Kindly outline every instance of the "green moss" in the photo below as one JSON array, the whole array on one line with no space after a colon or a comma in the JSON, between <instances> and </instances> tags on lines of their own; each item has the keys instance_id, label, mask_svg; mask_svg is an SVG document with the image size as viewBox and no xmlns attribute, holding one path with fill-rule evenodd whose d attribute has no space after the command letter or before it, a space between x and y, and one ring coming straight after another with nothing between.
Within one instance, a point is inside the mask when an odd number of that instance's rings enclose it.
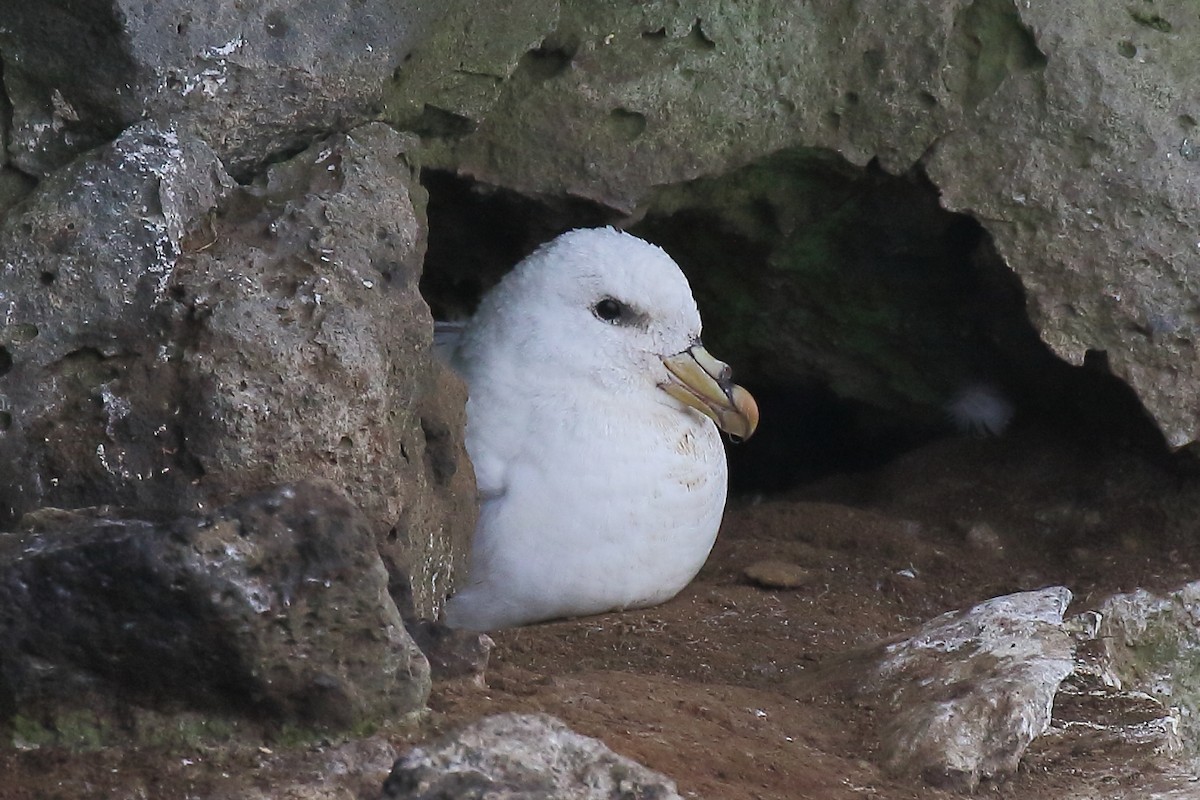
<instances>
[{"instance_id":1,"label":"green moss","mask_svg":"<svg viewBox=\"0 0 1200 800\"><path fill-rule=\"evenodd\" d=\"M207 744L234 741L243 731L236 721L215 716L208 716L192 713L165 716L144 711L137 720L137 739L141 744L172 748L201 746Z\"/></svg>"},{"instance_id":2,"label":"green moss","mask_svg":"<svg viewBox=\"0 0 1200 800\"><path fill-rule=\"evenodd\" d=\"M21 714L14 715L9 721L12 743L19 748L37 748L51 746L83 751L97 749L104 746L114 740L112 724L93 712L84 710L70 710L54 716L51 720L43 722Z\"/></svg>"},{"instance_id":3,"label":"green moss","mask_svg":"<svg viewBox=\"0 0 1200 800\"><path fill-rule=\"evenodd\" d=\"M18 714L10 719L11 738L13 745L21 749L35 749L57 743L55 731L46 727L39 722L23 715Z\"/></svg>"},{"instance_id":4,"label":"green moss","mask_svg":"<svg viewBox=\"0 0 1200 800\"><path fill-rule=\"evenodd\" d=\"M347 734L352 738L365 738L373 735L379 731L381 726L378 720L369 720L363 719L352 725Z\"/></svg>"}]
</instances>

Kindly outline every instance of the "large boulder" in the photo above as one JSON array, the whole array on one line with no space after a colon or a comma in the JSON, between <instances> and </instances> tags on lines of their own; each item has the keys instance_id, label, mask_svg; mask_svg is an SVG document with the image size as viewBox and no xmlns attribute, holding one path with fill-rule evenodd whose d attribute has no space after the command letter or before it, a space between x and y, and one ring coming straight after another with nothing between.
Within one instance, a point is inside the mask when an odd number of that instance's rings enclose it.
<instances>
[{"instance_id":1,"label":"large boulder","mask_svg":"<svg viewBox=\"0 0 1200 800\"><path fill-rule=\"evenodd\" d=\"M192 730L226 731L243 723L288 724L320 730L342 730L397 719L422 708L429 689L429 665L410 638L388 590L388 577L366 519L345 497L328 485L301 484L279 487L209 515L157 523L98 508L79 512L43 510L27 517L17 532L0 534L0 696L6 698L3 722L19 747L55 743L78 746L120 742L129 737L151 742Z\"/></svg>"},{"instance_id":2,"label":"large boulder","mask_svg":"<svg viewBox=\"0 0 1200 800\"><path fill-rule=\"evenodd\" d=\"M199 138L215 150L235 175L250 172L265 159L306 147L313 139L373 118L383 83L421 39L428 22L439 14L435 4L373 0L346 5L297 0L281 2L217 0L140 3L127 0L92 0L88 2L0 0L0 51L6 92L12 103L11 156L15 166L32 175L46 175L81 152L111 140L129 126L147 117L176 127L185 138Z\"/></svg>"},{"instance_id":3,"label":"large boulder","mask_svg":"<svg viewBox=\"0 0 1200 800\"><path fill-rule=\"evenodd\" d=\"M73 507L109 503L169 514L201 511L263 485L321 476L344 488L367 515L406 613L433 615L465 551L474 516L473 480L462 443L463 388L429 353L432 324L417 288L423 252L422 193L405 156L411 142L379 123L333 137L272 168L252 187L235 185L210 147L147 122L48 179L0 225L5 318L0 335L0 512L9 519L42 506Z\"/></svg>"}]
</instances>

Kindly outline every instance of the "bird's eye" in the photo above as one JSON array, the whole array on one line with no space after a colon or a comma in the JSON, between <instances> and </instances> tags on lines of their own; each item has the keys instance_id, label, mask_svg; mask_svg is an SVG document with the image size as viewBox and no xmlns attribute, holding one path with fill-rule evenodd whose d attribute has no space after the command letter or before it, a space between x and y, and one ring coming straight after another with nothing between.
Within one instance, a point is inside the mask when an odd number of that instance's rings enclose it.
<instances>
[{"instance_id":1,"label":"bird's eye","mask_svg":"<svg viewBox=\"0 0 1200 800\"><path fill-rule=\"evenodd\" d=\"M600 319L607 322L616 322L621 318L625 309L624 305L620 302L610 297L606 297L595 304L593 310L596 316Z\"/></svg>"}]
</instances>

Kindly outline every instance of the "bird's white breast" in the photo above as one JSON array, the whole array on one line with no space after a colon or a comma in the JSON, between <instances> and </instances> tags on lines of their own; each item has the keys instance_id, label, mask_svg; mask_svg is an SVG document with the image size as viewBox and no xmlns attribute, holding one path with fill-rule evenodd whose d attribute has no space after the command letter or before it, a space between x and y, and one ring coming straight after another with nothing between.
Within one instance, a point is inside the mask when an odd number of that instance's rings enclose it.
<instances>
[{"instance_id":1,"label":"bird's white breast","mask_svg":"<svg viewBox=\"0 0 1200 800\"><path fill-rule=\"evenodd\" d=\"M467 443L473 462L480 466L483 501L471 562L471 584L452 600L447 610L447 621L461 627L488 629L547 619L657 604L675 595L698 572L714 543L726 499L726 463L717 428L700 414L671 407L652 397L609 396L597 391L567 398L551 391L540 395L546 405L530 407L520 442L511 439L511 426L490 425L487 411L470 417Z\"/></svg>"}]
</instances>

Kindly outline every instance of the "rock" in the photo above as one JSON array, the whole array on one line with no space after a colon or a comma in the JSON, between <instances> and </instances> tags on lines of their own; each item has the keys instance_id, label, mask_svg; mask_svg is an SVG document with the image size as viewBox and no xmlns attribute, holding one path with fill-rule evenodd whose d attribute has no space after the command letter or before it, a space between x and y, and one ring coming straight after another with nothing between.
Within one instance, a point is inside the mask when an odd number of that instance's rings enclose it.
<instances>
[{"instance_id":1,"label":"rock","mask_svg":"<svg viewBox=\"0 0 1200 800\"><path fill-rule=\"evenodd\" d=\"M308 748L297 763L285 764L273 754L259 761L258 768L220 787L205 787L203 796L208 800L359 800L376 796L380 784L386 777L395 758L395 748L385 735L376 735L367 738L333 743L322 742L319 746ZM264 761L271 765L264 769ZM231 782L233 787L225 788Z\"/></svg>"},{"instance_id":2,"label":"rock","mask_svg":"<svg viewBox=\"0 0 1200 800\"><path fill-rule=\"evenodd\" d=\"M343 487L368 516L404 612L433 617L466 550L475 521L473 478L462 442L464 388L430 356L431 322L418 290L424 232L419 212L424 198L403 155L412 142L378 123L338 135L271 169L257 185L238 188L206 145L149 123L131 128L112 145L44 180L23 207L0 225L5 323L0 333L0 519L44 506L75 507L109 503L172 515L203 510L265 485L320 476Z\"/></svg>"},{"instance_id":3,"label":"rock","mask_svg":"<svg viewBox=\"0 0 1200 800\"><path fill-rule=\"evenodd\" d=\"M751 582L768 589L796 589L808 584L812 579L811 571L792 563L775 560L759 560L743 568L743 575Z\"/></svg>"},{"instance_id":4,"label":"rock","mask_svg":"<svg viewBox=\"0 0 1200 800\"><path fill-rule=\"evenodd\" d=\"M495 641L486 634L452 628L438 621L423 619L410 622L408 627L410 635L429 661L432 677L435 681L467 677L471 679L478 685L483 686L490 653L495 647Z\"/></svg>"},{"instance_id":5,"label":"rock","mask_svg":"<svg viewBox=\"0 0 1200 800\"><path fill-rule=\"evenodd\" d=\"M4 166L0 166L0 218L4 215L8 210L30 192L34 184L32 180L15 170Z\"/></svg>"},{"instance_id":6,"label":"rock","mask_svg":"<svg viewBox=\"0 0 1200 800\"><path fill-rule=\"evenodd\" d=\"M344 130L374 117L383 82L421 39L426 25L440 12L421 3L366 0L351 7L314 5L310 3L215 0L200 4L172 0L147 4L121 0L101 0L82 8L71 2L52 0L39 4L0 3L0 44L5 88L12 104L10 155L17 168L34 175L46 175L80 153L111 140L127 127L146 117L170 124L185 138L198 138L213 149L233 172L241 175L271 156L292 152L335 130Z\"/></svg>"},{"instance_id":7,"label":"rock","mask_svg":"<svg viewBox=\"0 0 1200 800\"><path fill-rule=\"evenodd\" d=\"M393 117L401 127L431 138L462 135L476 129L504 91L507 80L520 70L523 56L543 50L543 40L560 22L560 4L555 0L517 0L502 6L487 3L454 0L443 4L447 12L432 25L428 45L417 50L387 89L387 102ZM549 61L554 62L554 53L549 53Z\"/></svg>"},{"instance_id":8,"label":"rock","mask_svg":"<svg viewBox=\"0 0 1200 800\"><path fill-rule=\"evenodd\" d=\"M476 41L466 70L454 46L420 52L388 94L388 117L429 136L425 164L526 196L584 199L616 213L638 216L659 206L661 189L777 161L781 152L854 176L866 164L931 185L931 198L980 222L988 243L1024 284L1014 290L1043 340L1064 360L1108 370L1131 385L1170 443L1179 446L1200 436L1200 371L1191 279L1200 241L1200 218L1193 200L1200 175L1196 50L1200 48L1200 21L1185 0L1166 0L1147 12L1109 4L1085 10L1016 4L1003 0L941 0L903 11L885 0L809 8L764 2L566 6L548 0L480 13L502 17L498 40L472 35L475 14L449 13L434 37L438 42ZM941 337L960 319L892 305L894 285L914 277L922 287L905 299L943 301L973 269L965 258L924 274L924 252L903 245L824 288L828 302L807 311L807 338L775 337L777 354L836 359L848 343L855 348L848 376L833 366L837 391L869 402L902 398L939 408L959 389L942 377L933 342L920 359L896 340L920 341L928 330ZM830 192L826 172L811 171L760 185L719 219L793 240L792 259L773 251L763 267L783 306L810 285L808 270L833 270L847 259L837 249L804 250L822 242L814 226L839 224L833 209L855 192ZM967 338L982 337L974 359L961 342L947 351L960 380L994 380L999 374L971 374L990 346L1010 346L1027 331L1004 324L980 331L967 314ZM790 190L826 216L794 206L780 218L773 196ZM773 314L750 302L737 317L748 331ZM1000 266L1006 310L1013 308L1010 274ZM755 254L763 241L737 242L736 255ZM1045 381L1022 381L1033 395L1045 395ZM870 372L881 363L892 388ZM854 255L861 240L838 239Z\"/></svg>"},{"instance_id":9,"label":"rock","mask_svg":"<svg viewBox=\"0 0 1200 800\"><path fill-rule=\"evenodd\" d=\"M1065 622L1064 626L1077 641L1073 672L1062 683L1055 699L1051 726L1035 745L1042 752L1058 753L1065 757L1073 753L1103 752L1108 761L1127 764L1144 763L1169 774L1179 770L1166 759L1178 751L1178 720L1169 707L1132 684L1124 686L1114 670L1108 637L1100 634L1103 618L1098 612L1086 612Z\"/></svg>"},{"instance_id":10,"label":"rock","mask_svg":"<svg viewBox=\"0 0 1200 800\"><path fill-rule=\"evenodd\" d=\"M340 730L396 719L423 707L429 688L428 664L408 635L387 587L388 577L366 518L342 495L328 485L305 483L281 487L249 498L209 516L158 523L101 510L39 514L25 532L0 534L0 695L10 699L7 714L23 747L55 742L79 745L79 728L87 727L93 744L161 737L173 712L196 712L216 720L286 723L322 730Z\"/></svg>"},{"instance_id":11,"label":"rock","mask_svg":"<svg viewBox=\"0 0 1200 800\"><path fill-rule=\"evenodd\" d=\"M1113 688L1129 693L1148 695L1170 711L1171 722L1165 750L1190 760L1193 769L1200 767L1200 758L1196 754L1200 745L1200 640L1197 610L1200 606L1200 581L1162 595L1141 589L1131 593L1115 595L1101 604L1098 610L1101 617L1097 639L1101 644L1106 665L1105 677Z\"/></svg>"},{"instance_id":12,"label":"rock","mask_svg":"<svg viewBox=\"0 0 1200 800\"><path fill-rule=\"evenodd\" d=\"M6 146L0 146L0 218L13 205L30 190L32 181L15 169L9 166ZM11 108L3 91L0 91L0 145L8 142L8 121L11 115Z\"/></svg>"},{"instance_id":13,"label":"rock","mask_svg":"<svg viewBox=\"0 0 1200 800\"><path fill-rule=\"evenodd\" d=\"M1049 726L1055 691L1072 669L1073 643L1062 623L1062 615L1072 596L1066 588L1059 587L993 598L967 611L948 613L929 622L909 638L887 645L867 688L883 704L880 755L886 768L895 773L919 775L933 785L972 790L983 780L999 779L1014 772L1026 747Z\"/></svg>"},{"instance_id":14,"label":"rock","mask_svg":"<svg viewBox=\"0 0 1200 800\"><path fill-rule=\"evenodd\" d=\"M546 715L507 714L492 715L434 744L418 748L397 760L384 786L383 797L398 800L432 800L469 797L484 800L622 800L635 797L644 800L678 800L674 781L612 751L600 741L575 733L558 720Z\"/></svg>"},{"instance_id":15,"label":"rock","mask_svg":"<svg viewBox=\"0 0 1200 800\"><path fill-rule=\"evenodd\" d=\"M1080 365L1089 354L1105 353L1107 368L1131 385L1173 445L1182 445L1200 434L1194 390L1199 378L1192 321L1186 311L1194 295L1186 266L1200 254L1200 218L1192 201L1200 174L1200 161L1187 155L1195 138L1195 119L1181 109L1196 107L1197 62L1180 56L1200 46L1200 23L1187 2L1157 3L1150 15L1119 7L1096 8L1085 20L1060 8L1027 8L997 3L979 4L977 13L959 13L953 34L960 37L1007 18L1007 33L964 64L964 109L970 122L936 142L924 162L948 209L968 210L984 222L1002 256L1021 278L1031 302L1030 314L1042 337L1061 358ZM999 48L1022 43L1025 65L990 76L981 66ZM989 169L973 169L981 152L988 154ZM1145 92L1145 86L1166 87L1163 94ZM1152 18L1165 22L1169 35L1152 23Z\"/></svg>"},{"instance_id":16,"label":"rock","mask_svg":"<svg viewBox=\"0 0 1200 800\"><path fill-rule=\"evenodd\" d=\"M182 327L184 314L173 312L169 286L189 231L198 227L236 186L208 147L148 124L131 129L115 143L41 183L24 205L0 223L0 275L6 315L1 333L0 407L5 410L0 441L0 518L9 523L23 512L47 505L73 507L110 503L155 508L154 496L192 498L191 485L202 469L187 457L175 419L187 395L177 386L169 330L172 323ZM180 512L191 503L170 501Z\"/></svg>"}]
</instances>

